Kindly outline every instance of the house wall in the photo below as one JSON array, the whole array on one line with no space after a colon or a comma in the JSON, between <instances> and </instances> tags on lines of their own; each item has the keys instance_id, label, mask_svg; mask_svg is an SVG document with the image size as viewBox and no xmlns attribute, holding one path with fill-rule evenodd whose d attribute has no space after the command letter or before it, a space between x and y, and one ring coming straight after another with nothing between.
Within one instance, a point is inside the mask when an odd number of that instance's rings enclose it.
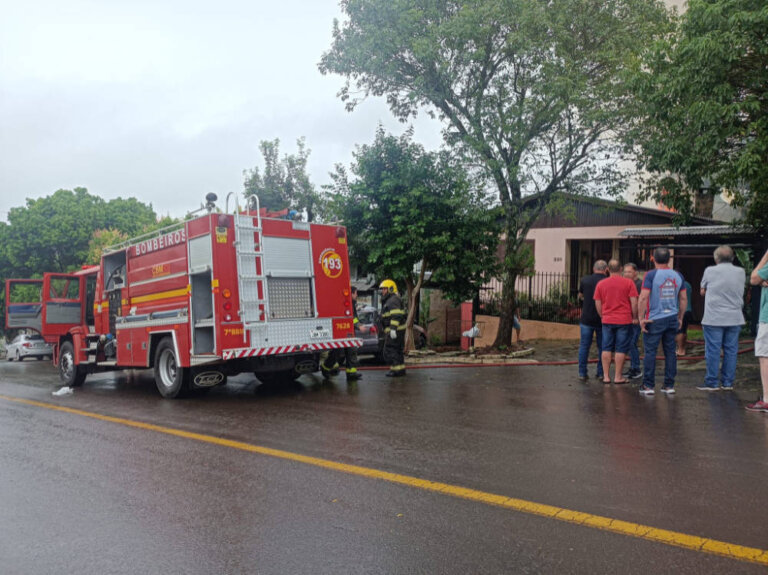
<instances>
[{"instance_id":1,"label":"house wall","mask_svg":"<svg viewBox=\"0 0 768 575\"><path fill-rule=\"evenodd\" d=\"M535 241L535 268L536 272L568 273L570 268L569 240L614 240L614 252L613 257L618 257L618 247L619 233L627 228L627 226L595 226L597 227L547 228L541 228L531 229L525 239Z\"/></svg>"}]
</instances>

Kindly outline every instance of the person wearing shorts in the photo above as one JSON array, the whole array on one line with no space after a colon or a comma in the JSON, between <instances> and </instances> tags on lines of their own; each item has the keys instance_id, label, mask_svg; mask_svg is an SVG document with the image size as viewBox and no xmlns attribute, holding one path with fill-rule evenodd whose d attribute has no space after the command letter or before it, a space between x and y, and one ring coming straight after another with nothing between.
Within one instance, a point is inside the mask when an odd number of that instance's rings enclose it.
<instances>
[{"instance_id":1,"label":"person wearing shorts","mask_svg":"<svg viewBox=\"0 0 768 575\"><path fill-rule=\"evenodd\" d=\"M746 406L746 410L768 413L768 379L768 251L766 251L761 260L754 269L750 277L751 285L762 286L760 304L758 331L755 341L755 354L758 358L759 362L763 396L760 400Z\"/></svg>"},{"instance_id":2,"label":"person wearing shorts","mask_svg":"<svg viewBox=\"0 0 768 575\"><path fill-rule=\"evenodd\" d=\"M601 360L604 374L603 383L611 383L609 372L612 358L612 352L615 352L615 371L613 383L620 384L629 382L622 374L623 367L632 339L632 325L638 322L637 302L638 298L637 289L633 281L623 276L623 268L618 260L613 259L608 262L609 277L597 285L594 296L596 308L602 320L602 347Z\"/></svg>"}]
</instances>

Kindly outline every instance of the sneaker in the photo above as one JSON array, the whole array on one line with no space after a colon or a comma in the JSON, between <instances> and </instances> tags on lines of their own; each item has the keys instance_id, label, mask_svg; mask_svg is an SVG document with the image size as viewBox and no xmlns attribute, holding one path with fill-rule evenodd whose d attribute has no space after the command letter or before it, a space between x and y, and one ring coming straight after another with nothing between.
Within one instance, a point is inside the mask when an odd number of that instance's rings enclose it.
<instances>
[{"instance_id":1,"label":"sneaker","mask_svg":"<svg viewBox=\"0 0 768 575\"><path fill-rule=\"evenodd\" d=\"M671 394L675 394L676 392L674 387L668 387L666 386L661 388L661 392L669 395Z\"/></svg>"},{"instance_id":2,"label":"sneaker","mask_svg":"<svg viewBox=\"0 0 768 575\"><path fill-rule=\"evenodd\" d=\"M746 405L745 408L750 411L763 412L768 413L768 403L762 400L758 400L755 403Z\"/></svg>"},{"instance_id":3,"label":"sneaker","mask_svg":"<svg viewBox=\"0 0 768 575\"><path fill-rule=\"evenodd\" d=\"M588 376L586 375L579 375L578 378L580 382L585 383L588 381Z\"/></svg>"},{"instance_id":4,"label":"sneaker","mask_svg":"<svg viewBox=\"0 0 768 575\"><path fill-rule=\"evenodd\" d=\"M730 386L721 386L721 390L726 391L732 391L734 390L734 386L732 385Z\"/></svg>"},{"instance_id":5,"label":"sneaker","mask_svg":"<svg viewBox=\"0 0 768 575\"><path fill-rule=\"evenodd\" d=\"M715 392L720 390L720 388L718 387L711 387L706 385L702 385L700 386L696 386L697 391L698 390L711 392Z\"/></svg>"},{"instance_id":6,"label":"sneaker","mask_svg":"<svg viewBox=\"0 0 768 575\"><path fill-rule=\"evenodd\" d=\"M628 374L629 379L638 379L642 377L643 376L643 372L642 370L638 370L634 371L630 370L629 376Z\"/></svg>"},{"instance_id":7,"label":"sneaker","mask_svg":"<svg viewBox=\"0 0 768 575\"><path fill-rule=\"evenodd\" d=\"M655 394L654 388L643 386L638 390L641 395L650 396Z\"/></svg>"}]
</instances>

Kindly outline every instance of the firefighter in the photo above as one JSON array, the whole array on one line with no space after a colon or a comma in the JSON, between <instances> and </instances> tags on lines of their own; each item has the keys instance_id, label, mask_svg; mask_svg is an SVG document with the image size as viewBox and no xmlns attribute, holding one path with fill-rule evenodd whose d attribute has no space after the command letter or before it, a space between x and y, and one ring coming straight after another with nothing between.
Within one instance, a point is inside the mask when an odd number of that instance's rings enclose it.
<instances>
[{"instance_id":1,"label":"firefighter","mask_svg":"<svg viewBox=\"0 0 768 575\"><path fill-rule=\"evenodd\" d=\"M323 377L327 379L338 374L340 368L339 361L339 357L341 350L334 349L325 351L321 354L321 359L320 366ZM361 378L362 374L358 372L359 363L356 348L353 347L349 348L344 348L345 370L347 380L351 382ZM357 287L351 287L350 291L351 295L353 312L353 326L356 332L359 321L356 308L357 291Z\"/></svg>"},{"instance_id":2,"label":"firefighter","mask_svg":"<svg viewBox=\"0 0 768 575\"><path fill-rule=\"evenodd\" d=\"M386 372L386 377L401 377L406 375L404 360L404 346L405 340L406 318L402 303L397 291L397 287L394 281L386 278L379 286L382 300L382 312L381 317L384 330L384 345L383 352L385 360L390 364L390 371Z\"/></svg>"},{"instance_id":3,"label":"firefighter","mask_svg":"<svg viewBox=\"0 0 768 575\"><path fill-rule=\"evenodd\" d=\"M324 350L320 355L320 367L323 377L327 379L338 374L340 367L338 361L338 350L334 349L330 350Z\"/></svg>"},{"instance_id":4,"label":"firefighter","mask_svg":"<svg viewBox=\"0 0 768 575\"><path fill-rule=\"evenodd\" d=\"M346 377L348 381L354 381L362 377L362 375L358 370L359 364L356 347L344 348L346 368ZM350 291L351 295L353 316L353 325L355 333L357 333L359 320L357 313L357 288L352 286Z\"/></svg>"}]
</instances>

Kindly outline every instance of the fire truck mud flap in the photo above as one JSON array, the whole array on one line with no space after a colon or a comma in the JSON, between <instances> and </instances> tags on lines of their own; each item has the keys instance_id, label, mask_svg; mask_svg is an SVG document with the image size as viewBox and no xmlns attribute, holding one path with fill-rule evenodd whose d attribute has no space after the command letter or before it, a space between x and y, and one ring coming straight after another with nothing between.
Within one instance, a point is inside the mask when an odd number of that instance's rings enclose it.
<instances>
[{"instance_id":1,"label":"fire truck mud flap","mask_svg":"<svg viewBox=\"0 0 768 575\"><path fill-rule=\"evenodd\" d=\"M220 385L225 385L227 382L227 375L222 369L215 367L198 367L196 368L192 368L190 385L192 389L206 389Z\"/></svg>"}]
</instances>

